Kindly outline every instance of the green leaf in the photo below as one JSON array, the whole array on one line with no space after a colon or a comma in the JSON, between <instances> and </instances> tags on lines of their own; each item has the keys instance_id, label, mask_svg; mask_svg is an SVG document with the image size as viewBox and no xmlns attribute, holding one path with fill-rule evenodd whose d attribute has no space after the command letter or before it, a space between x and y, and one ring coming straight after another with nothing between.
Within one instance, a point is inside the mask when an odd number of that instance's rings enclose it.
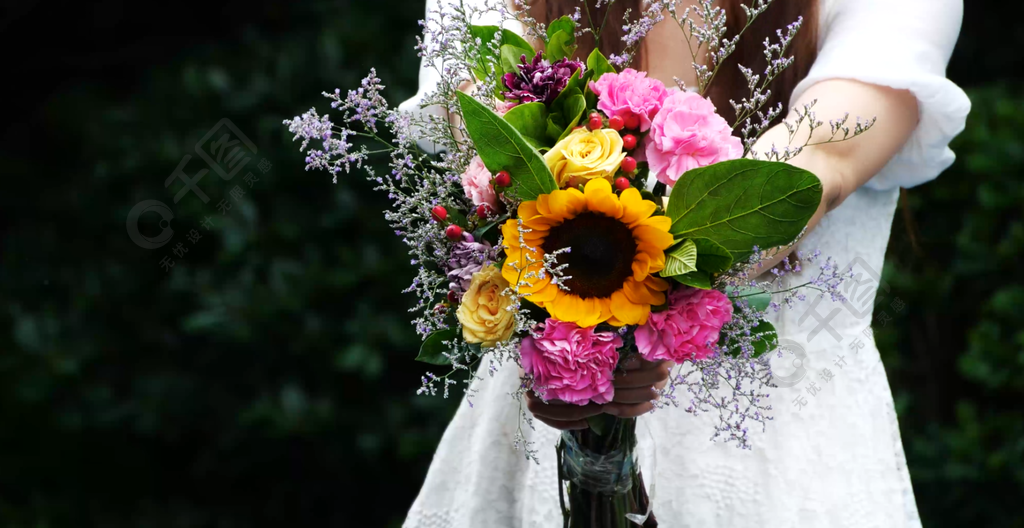
<instances>
[{"instance_id":1,"label":"green leaf","mask_svg":"<svg viewBox=\"0 0 1024 528\"><path fill-rule=\"evenodd\" d=\"M502 29L502 45L509 45L528 51L527 55L528 59L532 59L536 53L531 43L529 42L517 33L508 29Z\"/></svg>"},{"instance_id":2,"label":"green leaf","mask_svg":"<svg viewBox=\"0 0 1024 528\"><path fill-rule=\"evenodd\" d=\"M596 82L604 73L615 73L616 70L613 67L599 50L595 49L589 56L586 63L588 70L593 71L593 77L590 79Z\"/></svg>"},{"instance_id":3,"label":"green leaf","mask_svg":"<svg viewBox=\"0 0 1024 528\"><path fill-rule=\"evenodd\" d=\"M564 128L558 139L559 141L565 137L578 125L584 114L586 109L586 105L584 97L580 94L575 94L566 103L564 107L565 115L573 117Z\"/></svg>"},{"instance_id":4,"label":"green leaf","mask_svg":"<svg viewBox=\"0 0 1024 528\"><path fill-rule=\"evenodd\" d=\"M468 228L468 221L466 217L463 213L456 209L452 208L448 208L447 212L448 216L448 222L452 224L458 225L464 229Z\"/></svg>"},{"instance_id":5,"label":"green leaf","mask_svg":"<svg viewBox=\"0 0 1024 528\"><path fill-rule=\"evenodd\" d=\"M711 289L711 285L710 274L700 270L699 270L684 274L671 276L671 278L685 285L701 289Z\"/></svg>"},{"instance_id":6,"label":"green leaf","mask_svg":"<svg viewBox=\"0 0 1024 528\"><path fill-rule=\"evenodd\" d=\"M571 57L576 48L574 35L563 31L558 31L551 37L546 46L545 54L548 61L553 62L566 57Z\"/></svg>"},{"instance_id":7,"label":"green leaf","mask_svg":"<svg viewBox=\"0 0 1024 528\"><path fill-rule=\"evenodd\" d=\"M502 45L500 49L500 62L503 73L513 73L517 74L520 72L518 65L522 64L521 58L525 55L529 61L532 55L532 51L512 45Z\"/></svg>"},{"instance_id":8,"label":"green leaf","mask_svg":"<svg viewBox=\"0 0 1024 528\"><path fill-rule=\"evenodd\" d=\"M489 44L501 30L498 26L486 25L470 25L470 33L475 39L479 39L481 43L478 49L480 60L473 68L473 72L476 77L481 80L485 78L488 70L487 63L492 62L496 64L500 63L500 57L490 50Z\"/></svg>"},{"instance_id":9,"label":"green leaf","mask_svg":"<svg viewBox=\"0 0 1024 528\"><path fill-rule=\"evenodd\" d=\"M666 260L664 269L661 274L666 277L668 276L683 275L697 270L696 265L698 255L695 243L691 240L687 239L670 251L665 256Z\"/></svg>"},{"instance_id":10,"label":"green leaf","mask_svg":"<svg viewBox=\"0 0 1024 528\"><path fill-rule=\"evenodd\" d=\"M573 21L571 17L565 15L551 22L548 26L546 32L548 38L550 39L561 30L574 36L577 25L575 21Z\"/></svg>"},{"instance_id":11,"label":"green leaf","mask_svg":"<svg viewBox=\"0 0 1024 528\"><path fill-rule=\"evenodd\" d=\"M678 238L708 238L727 249L735 261L743 260L750 256L755 245L764 249L788 244L801 232L820 204L822 191L820 182L815 175L807 171L785 163L738 159L692 170L684 174L671 193L667 213L672 220L671 232Z\"/></svg>"},{"instance_id":12,"label":"green leaf","mask_svg":"<svg viewBox=\"0 0 1024 528\"><path fill-rule=\"evenodd\" d=\"M458 336L456 327L443 330L439 330L431 334L425 339L420 348L418 355L415 360L435 365L448 365L452 363L443 353L448 351L450 347L443 342L450 342Z\"/></svg>"},{"instance_id":13,"label":"green leaf","mask_svg":"<svg viewBox=\"0 0 1024 528\"><path fill-rule=\"evenodd\" d=\"M773 325L766 321L762 321L750 331L754 340L751 343L754 350L750 357L756 358L778 347L778 335L777 331ZM735 339L729 341L727 337L721 334L720 340L730 356L735 357L739 356L741 352L739 344Z\"/></svg>"},{"instance_id":14,"label":"green leaf","mask_svg":"<svg viewBox=\"0 0 1024 528\"><path fill-rule=\"evenodd\" d=\"M494 220L478 227L477 229L472 232L472 235L476 241L484 240L486 235L496 226L503 224L508 219L509 215L507 213Z\"/></svg>"},{"instance_id":15,"label":"green leaf","mask_svg":"<svg viewBox=\"0 0 1024 528\"><path fill-rule=\"evenodd\" d=\"M503 119L514 127L526 139L537 149L549 147L546 133L547 129L546 125L549 111L541 101L516 105L504 115Z\"/></svg>"},{"instance_id":16,"label":"green leaf","mask_svg":"<svg viewBox=\"0 0 1024 528\"><path fill-rule=\"evenodd\" d=\"M742 287L738 288L734 287L730 287L726 289L726 294L735 302L746 301L751 308L763 312L767 309L771 300L771 295L760 288Z\"/></svg>"},{"instance_id":17,"label":"green leaf","mask_svg":"<svg viewBox=\"0 0 1024 528\"><path fill-rule=\"evenodd\" d=\"M732 254L725 248L713 240L706 238L695 238L691 239L695 244L698 256L697 259L697 269L711 273L719 273L729 269L733 262Z\"/></svg>"},{"instance_id":18,"label":"green leaf","mask_svg":"<svg viewBox=\"0 0 1024 528\"><path fill-rule=\"evenodd\" d=\"M547 194L559 188L540 153L510 124L484 105L466 94L459 92L458 96L466 128L484 164L492 174L502 170L508 171L512 178L512 187L507 191L522 200L533 200L542 194Z\"/></svg>"}]
</instances>

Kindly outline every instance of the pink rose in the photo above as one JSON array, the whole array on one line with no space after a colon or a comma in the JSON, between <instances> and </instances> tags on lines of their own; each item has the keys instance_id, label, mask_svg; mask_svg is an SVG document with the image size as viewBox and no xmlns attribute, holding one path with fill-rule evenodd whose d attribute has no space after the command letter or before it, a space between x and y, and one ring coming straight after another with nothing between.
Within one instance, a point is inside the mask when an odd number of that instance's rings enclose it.
<instances>
[{"instance_id":1,"label":"pink rose","mask_svg":"<svg viewBox=\"0 0 1024 528\"><path fill-rule=\"evenodd\" d=\"M491 184L492 176L483 163L479 156L475 156L471 161L466 170L461 177L461 183L466 194L472 201L475 205L488 204L494 211L498 211L498 198Z\"/></svg>"},{"instance_id":2,"label":"pink rose","mask_svg":"<svg viewBox=\"0 0 1024 528\"><path fill-rule=\"evenodd\" d=\"M628 68L619 73L605 73L595 82L590 83L590 90L599 96L597 108L609 117L618 116L629 124L631 118L639 120L639 130L645 133L651 126L652 120L661 108L668 95L665 85L659 80L648 78L646 73Z\"/></svg>"},{"instance_id":3,"label":"pink rose","mask_svg":"<svg viewBox=\"0 0 1024 528\"><path fill-rule=\"evenodd\" d=\"M610 402L614 394L613 378L619 355L616 349L622 346L622 339L615 333L595 332L594 327L582 328L573 323L562 322L549 317L544 324L541 337L537 338L530 336L522 340L521 348L521 363L525 372L533 376L536 393L546 401L555 399L578 405L584 405L590 402L601 404Z\"/></svg>"},{"instance_id":4,"label":"pink rose","mask_svg":"<svg viewBox=\"0 0 1024 528\"><path fill-rule=\"evenodd\" d=\"M718 162L740 158L743 152L741 140L732 135L731 127L716 111L712 102L693 92L675 92L665 100L661 110L653 119L651 130L645 141L645 152L651 172L655 174L658 180L672 187L684 172Z\"/></svg>"},{"instance_id":5,"label":"pink rose","mask_svg":"<svg viewBox=\"0 0 1024 528\"><path fill-rule=\"evenodd\" d=\"M689 360L697 360L707 358L712 352L712 346L717 344L722 326L732 318L733 306L726 294L716 290L705 290L684 286L671 291L668 298L669 305L667 310L650 314L647 324L638 327L635 332L635 341L640 354L649 361L670 360L679 363Z\"/></svg>"}]
</instances>

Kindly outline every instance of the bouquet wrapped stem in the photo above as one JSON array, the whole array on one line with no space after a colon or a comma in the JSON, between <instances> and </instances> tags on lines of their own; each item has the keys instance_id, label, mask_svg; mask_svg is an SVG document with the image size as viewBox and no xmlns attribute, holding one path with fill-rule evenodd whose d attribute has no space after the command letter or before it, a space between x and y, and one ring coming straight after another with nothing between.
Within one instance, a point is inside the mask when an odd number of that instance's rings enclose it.
<instances>
[{"instance_id":1,"label":"bouquet wrapped stem","mask_svg":"<svg viewBox=\"0 0 1024 528\"><path fill-rule=\"evenodd\" d=\"M563 432L558 448L560 495L564 518L563 527L568 528L626 528L635 526L654 527L658 525L649 507L650 503L636 453L636 418L622 419L603 414L589 419L591 427L585 430Z\"/></svg>"}]
</instances>

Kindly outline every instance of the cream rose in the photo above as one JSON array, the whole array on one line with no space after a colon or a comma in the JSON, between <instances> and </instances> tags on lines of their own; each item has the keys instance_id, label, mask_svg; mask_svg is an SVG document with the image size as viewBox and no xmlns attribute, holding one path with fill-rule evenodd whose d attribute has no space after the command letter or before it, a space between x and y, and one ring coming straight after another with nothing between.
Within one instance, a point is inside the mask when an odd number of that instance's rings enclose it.
<instances>
[{"instance_id":1,"label":"cream rose","mask_svg":"<svg viewBox=\"0 0 1024 528\"><path fill-rule=\"evenodd\" d=\"M625 155L622 139L618 132L608 128L592 131L582 127L573 131L544 155L545 161L561 188L574 187L596 178L603 178L611 182Z\"/></svg>"},{"instance_id":2,"label":"cream rose","mask_svg":"<svg viewBox=\"0 0 1024 528\"><path fill-rule=\"evenodd\" d=\"M511 335L514 328L514 316L507 308L512 304L512 298L501 294L509 285L497 267L489 265L473 274L471 283L464 295L456 315L463 327L463 336L467 343L479 343L484 347L492 347L499 342L507 340Z\"/></svg>"}]
</instances>

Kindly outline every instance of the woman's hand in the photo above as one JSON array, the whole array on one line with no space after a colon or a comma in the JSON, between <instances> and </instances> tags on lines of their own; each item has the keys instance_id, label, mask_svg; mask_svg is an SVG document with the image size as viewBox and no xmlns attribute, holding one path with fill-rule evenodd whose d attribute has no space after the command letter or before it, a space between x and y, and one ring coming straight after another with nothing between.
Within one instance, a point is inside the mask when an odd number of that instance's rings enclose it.
<instances>
[{"instance_id":1,"label":"woman's hand","mask_svg":"<svg viewBox=\"0 0 1024 528\"><path fill-rule=\"evenodd\" d=\"M579 430L588 429L587 418L600 414L604 411L604 406L592 403L582 406L571 404L557 400L552 400L545 402L531 390L526 393L527 408L538 420L553 428L561 430Z\"/></svg>"},{"instance_id":2,"label":"woman's hand","mask_svg":"<svg viewBox=\"0 0 1024 528\"><path fill-rule=\"evenodd\" d=\"M651 362L635 357L626 361L622 366L623 370L616 374L614 381L615 393L612 402L604 405L592 404L581 406L570 404L556 400L545 402L532 391L526 393L527 408L538 420L556 429L563 430L577 430L589 428L586 419L604 412L620 418L629 418L639 416L652 410L654 406L653 401L660 397L658 391L666 385L671 367L670 363L663 361Z\"/></svg>"},{"instance_id":3,"label":"woman's hand","mask_svg":"<svg viewBox=\"0 0 1024 528\"><path fill-rule=\"evenodd\" d=\"M653 401L660 398L659 390L663 388L667 383L672 363L665 361L651 362L638 357L634 356L624 362L622 366L622 371L616 373L614 381L615 393L612 402L604 406L604 412L620 418L631 418L650 412L654 407Z\"/></svg>"}]
</instances>

